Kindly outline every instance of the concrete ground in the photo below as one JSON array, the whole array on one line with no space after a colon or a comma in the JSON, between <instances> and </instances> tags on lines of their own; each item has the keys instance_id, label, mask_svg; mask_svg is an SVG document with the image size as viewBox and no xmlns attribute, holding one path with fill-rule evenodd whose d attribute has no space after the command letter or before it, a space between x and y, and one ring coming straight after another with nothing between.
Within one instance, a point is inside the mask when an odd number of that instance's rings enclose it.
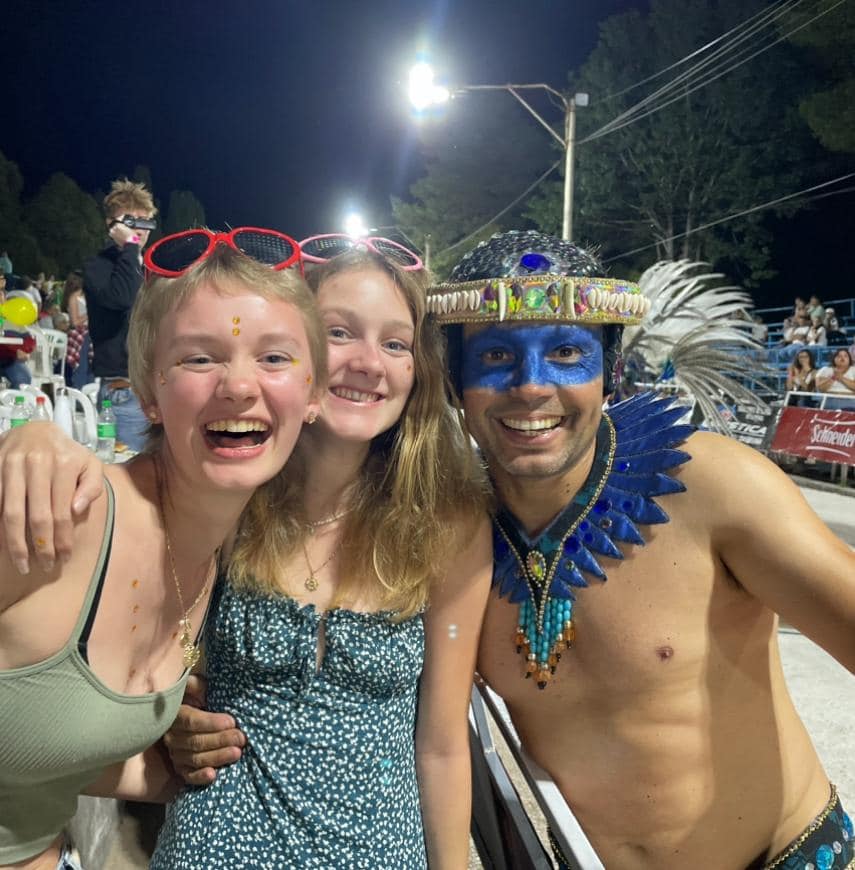
<instances>
[{"instance_id":1,"label":"concrete ground","mask_svg":"<svg viewBox=\"0 0 855 870\"><path fill-rule=\"evenodd\" d=\"M812 738L829 777L837 785L843 804L852 812L855 805L855 677L809 640L785 626L780 633L780 645L786 678L797 708ZM855 547L855 490L846 494L826 488L816 489L807 481L799 481L803 494L814 509L838 537ZM147 866L146 852L139 844L141 825L137 819L123 814L119 836L105 865L105 870L138 870ZM540 813L520 776L517 784L531 816L538 820ZM472 849L469 870L482 867ZM143 831L144 838L150 840L152 831ZM542 831L542 821L535 825Z\"/></svg>"}]
</instances>

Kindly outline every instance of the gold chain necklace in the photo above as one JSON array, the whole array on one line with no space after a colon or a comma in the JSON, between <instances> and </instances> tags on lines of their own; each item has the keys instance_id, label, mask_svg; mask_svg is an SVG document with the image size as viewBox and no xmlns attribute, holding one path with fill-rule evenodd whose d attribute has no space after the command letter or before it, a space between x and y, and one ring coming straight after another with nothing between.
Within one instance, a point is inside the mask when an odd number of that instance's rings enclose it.
<instances>
[{"instance_id":1,"label":"gold chain necklace","mask_svg":"<svg viewBox=\"0 0 855 870\"><path fill-rule=\"evenodd\" d=\"M338 551L334 548L330 555L317 569L313 569L310 562L305 542L303 539L302 545L304 556L309 572L309 576L304 581L304 586L307 591L313 592L318 588L319 584L316 574L329 564L336 555Z\"/></svg>"},{"instance_id":2,"label":"gold chain necklace","mask_svg":"<svg viewBox=\"0 0 855 870\"><path fill-rule=\"evenodd\" d=\"M179 644L183 650L182 660L185 669L190 669L196 665L200 657L200 650L194 642L192 625L190 621L190 613L194 610L208 590L207 579L198 595L189 608L185 608L180 584L177 573L170 539L166 523L161 477L159 467L155 464L156 480L158 499L166 546L170 567L183 617L179 621L181 632L179 638ZM216 549L211 562L215 565L218 551Z\"/></svg>"}]
</instances>

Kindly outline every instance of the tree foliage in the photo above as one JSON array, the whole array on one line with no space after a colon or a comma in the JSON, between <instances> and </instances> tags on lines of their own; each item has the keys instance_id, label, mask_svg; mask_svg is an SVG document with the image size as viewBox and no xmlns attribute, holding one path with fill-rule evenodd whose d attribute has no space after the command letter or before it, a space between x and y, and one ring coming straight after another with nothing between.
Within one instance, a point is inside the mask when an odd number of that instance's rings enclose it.
<instances>
[{"instance_id":1,"label":"tree foliage","mask_svg":"<svg viewBox=\"0 0 855 870\"><path fill-rule=\"evenodd\" d=\"M555 158L550 156L548 133L538 127L507 92L482 92L467 94L451 103L443 118L431 120L421 128L421 144L428 172L410 188L410 202L392 198L394 220L417 244L430 236L431 268L440 276L467 250L480 240L501 229L520 226L525 201L496 221L492 218L524 191ZM464 244L445 253L446 249L480 228L480 232Z\"/></svg>"},{"instance_id":2,"label":"tree foliage","mask_svg":"<svg viewBox=\"0 0 855 870\"><path fill-rule=\"evenodd\" d=\"M54 173L24 208L24 221L32 236L38 240L43 256L41 266L43 271L59 275L63 275L80 265L84 259L95 252L104 239L105 227L99 207L92 196L84 192L73 180L63 173Z\"/></svg>"},{"instance_id":3,"label":"tree foliage","mask_svg":"<svg viewBox=\"0 0 855 870\"><path fill-rule=\"evenodd\" d=\"M12 258L14 267L18 273L26 272L35 274L41 261L41 254L37 243L22 222L21 194L23 189L23 177L16 163L8 159L0 151L0 250L7 250Z\"/></svg>"},{"instance_id":4,"label":"tree foliage","mask_svg":"<svg viewBox=\"0 0 855 870\"><path fill-rule=\"evenodd\" d=\"M187 229L205 226L206 221L204 207L192 192L184 190L173 190L169 195L168 206L163 225L165 234L177 233Z\"/></svg>"},{"instance_id":5,"label":"tree foliage","mask_svg":"<svg viewBox=\"0 0 855 870\"><path fill-rule=\"evenodd\" d=\"M82 190L73 179L62 173L54 173L28 202L22 199L25 183L19 167L0 151L0 250L8 250L17 275L35 275L42 272L60 277L81 266L85 259L96 252L106 241L106 229L100 205L103 194L96 197ZM173 191L170 197L167 218L178 230L205 224L205 213L202 205L191 191ZM147 166L136 166L132 178L151 186L151 173Z\"/></svg>"},{"instance_id":6,"label":"tree foliage","mask_svg":"<svg viewBox=\"0 0 855 870\"><path fill-rule=\"evenodd\" d=\"M667 82L686 67L668 73L641 88L631 88L739 24L764 5L760 0L652 0L649 15L634 11L607 19L601 26L600 41L570 86L590 94L591 106L577 113L576 238L600 242L605 259L650 246L648 250L621 258L623 271L639 271L658 258L712 261L749 285L769 274L770 234L764 223L768 215L761 213L700 232L692 232L702 225L798 190L811 170L815 150L796 106L806 86L804 72L790 46L783 43L693 91L687 85L670 93L673 103L620 129L586 143L584 138L635 104L642 95ZM533 199L528 215L544 229L556 231L560 218L561 194L554 182ZM777 213L791 213L798 206L788 205Z\"/></svg>"},{"instance_id":7,"label":"tree foliage","mask_svg":"<svg viewBox=\"0 0 855 870\"><path fill-rule=\"evenodd\" d=\"M811 129L823 145L830 150L850 153L855 152L855 7L851 2L836 5L837 0L824 0L819 7L813 7L798 14L787 30L794 30L791 37L793 42L806 48L809 60L820 72L824 85L801 101L800 109ZM795 30L798 24L806 22L808 18L826 10L826 14L801 29Z\"/></svg>"}]
</instances>

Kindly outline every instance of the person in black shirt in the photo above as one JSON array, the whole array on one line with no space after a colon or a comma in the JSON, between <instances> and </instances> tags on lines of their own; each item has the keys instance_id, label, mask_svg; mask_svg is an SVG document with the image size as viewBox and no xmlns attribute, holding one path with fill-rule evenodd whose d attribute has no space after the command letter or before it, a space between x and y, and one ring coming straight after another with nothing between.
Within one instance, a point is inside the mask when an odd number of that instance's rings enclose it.
<instances>
[{"instance_id":1,"label":"person in black shirt","mask_svg":"<svg viewBox=\"0 0 855 870\"><path fill-rule=\"evenodd\" d=\"M127 332L130 313L142 282L142 251L148 240L150 231L129 227L123 220L129 218L153 219L156 210L151 194L143 185L123 179L113 182L110 193L104 198L104 209L110 244L84 263L84 288L89 318L89 330L94 350L93 373L102 380L99 400L110 399L116 416L117 424L117 440L137 451L141 450L148 423L128 380Z\"/></svg>"}]
</instances>

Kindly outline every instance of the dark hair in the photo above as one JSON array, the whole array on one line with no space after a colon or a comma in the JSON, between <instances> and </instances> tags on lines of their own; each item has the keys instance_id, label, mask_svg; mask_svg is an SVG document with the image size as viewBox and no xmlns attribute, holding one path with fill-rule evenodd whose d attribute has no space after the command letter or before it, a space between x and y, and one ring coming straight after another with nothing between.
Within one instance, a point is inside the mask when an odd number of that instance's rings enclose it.
<instances>
[{"instance_id":1,"label":"dark hair","mask_svg":"<svg viewBox=\"0 0 855 870\"><path fill-rule=\"evenodd\" d=\"M815 358L813 352L805 347L801 347L793 358L792 365L794 369L801 369L799 362L799 358L803 352L807 354L810 362L810 370L814 369L816 366Z\"/></svg>"}]
</instances>

